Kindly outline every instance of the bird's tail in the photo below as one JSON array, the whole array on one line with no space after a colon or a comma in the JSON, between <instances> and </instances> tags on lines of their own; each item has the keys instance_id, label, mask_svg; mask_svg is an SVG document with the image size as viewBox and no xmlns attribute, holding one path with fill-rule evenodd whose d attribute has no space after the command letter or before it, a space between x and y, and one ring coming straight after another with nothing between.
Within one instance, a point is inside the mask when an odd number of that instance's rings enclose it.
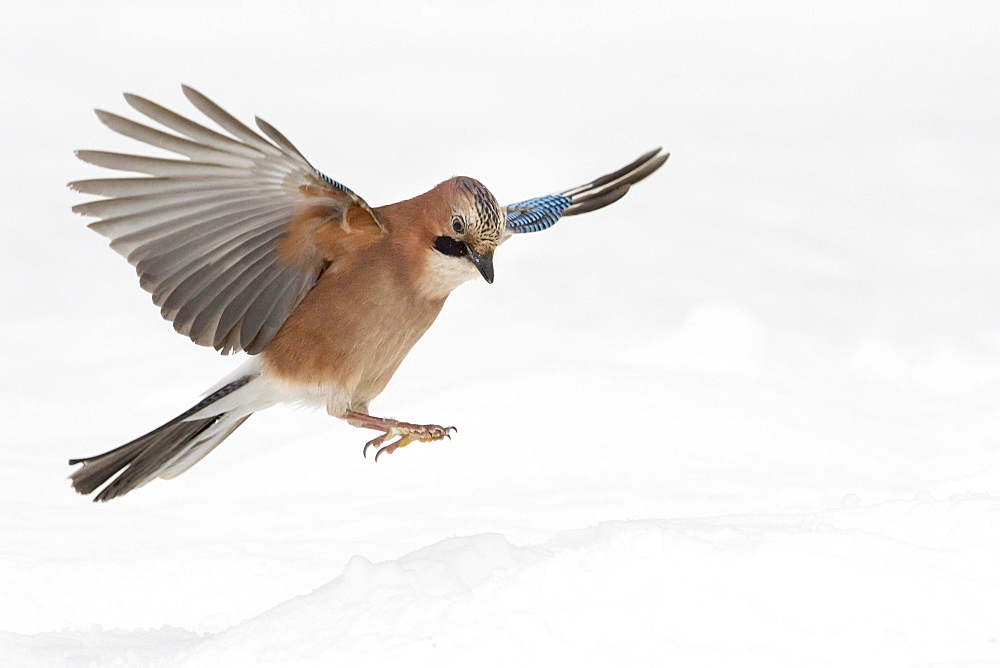
<instances>
[{"instance_id":1,"label":"bird's tail","mask_svg":"<svg viewBox=\"0 0 1000 668\"><path fill-rule=\"evenodd\" d=\"M233 401L238 390L245 388L258 376L250 374L226 380L193 407L145 435L103 454L69 461L70 465L83 464L70 477L74 489L82 494L89 494L113 477L112 481L95 497L93 501L107 501L127 493L158 477L167 478L175 477L195 464L226 438L252 414L246 401Z\"/></svg>"}]
</instances>

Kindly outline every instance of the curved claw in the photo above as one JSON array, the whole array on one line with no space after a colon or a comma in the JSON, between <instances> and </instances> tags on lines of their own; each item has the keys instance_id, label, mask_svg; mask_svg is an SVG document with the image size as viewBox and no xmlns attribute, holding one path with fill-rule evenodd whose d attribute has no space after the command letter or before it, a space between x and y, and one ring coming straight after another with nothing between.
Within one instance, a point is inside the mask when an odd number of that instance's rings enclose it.
<instances>
[{"instance_id":1,"label":"curved claw","mask_svg":"<svg viewBox=\"0 0 1000 668\"><path fill-rule=\"evenodd\" d=\"M383 453L390 454L395 451L395 450L404 439L400 439L390 444L385 446L384 446L377 451L374 459L377 464L379 458Z\"/></svg>"},{"instance_id":2,"label":"curved claw","mask_svg":"<svg viewBox=\"0 0 1000 668\"><path fill-rule=\"evenodd\" d=\"M389 436L389 432L386 432L367 442L363 449L363 457L367 459L367 452L370 447L377 447L386 440ZM378 453L376 455L376 462L377 460L377 456ZM381 449L378 451L380 454Z\"/></svg>"}]
</instances>

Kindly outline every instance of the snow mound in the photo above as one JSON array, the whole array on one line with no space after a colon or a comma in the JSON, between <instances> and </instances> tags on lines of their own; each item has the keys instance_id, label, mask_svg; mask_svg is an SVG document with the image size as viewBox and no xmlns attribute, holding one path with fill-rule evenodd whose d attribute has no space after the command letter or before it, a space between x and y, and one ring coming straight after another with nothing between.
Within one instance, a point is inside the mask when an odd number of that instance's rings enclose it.
<instances>
[{"instance_id":1,"label":"snow mound","mask_svg":"<svg viewBox=\"0 0 1000 668\"><path fill-rule=\"evenodd\" d=\"M1000 613L985 603L1000 596L1000 578L989 565L1000 559L1000 544L984 547L976 525L1000 514L1000 499L974 496L941 502L929 497L811 515L727 517L706 519L608 522L592 528L563 532L541 544L520 547L495 534L448 539L395 560L375 564L356 556L335 581L205 641L191 657L190 666L209 666L245 651L263 665L346 658L423 665L446 665L583 660L591 665L652 664L658 656L686 657L696 663L729 660L744 666L751 660L777 665L824 660L839 665L879 665L989 656L1000 658L996 637Z\"/></svg>"},{"instance_id":2,"label":"snow mound","mask_svg":"<svg viewBox=\"0 0 1000 668\"><path fill-rule=\"evenodd\" d=\"M833 665L897 665L1000 657L995 630L1000 627L1000 612L991 602L1000 597L1000 545L984 543L984 528L1000 517L1000 498L980 495L938 500L924 493L913 499L861 507L856 497L846 497L843 508L816 514L729 516L693 519L617 521L560 533L536 545L516 546L499 533L451 538L393 560L375 563L356 555L334 581L222 632L205 636L170 628L151 631L101 631L0 636L0 651L23 665L68 665L297 666L330 665L339 660L356 665L508 665L512 662L584 661L591 665L654 665L658 657L670 656L692 665L783 665L822 663Z\"/></svg>"}]
</instances>

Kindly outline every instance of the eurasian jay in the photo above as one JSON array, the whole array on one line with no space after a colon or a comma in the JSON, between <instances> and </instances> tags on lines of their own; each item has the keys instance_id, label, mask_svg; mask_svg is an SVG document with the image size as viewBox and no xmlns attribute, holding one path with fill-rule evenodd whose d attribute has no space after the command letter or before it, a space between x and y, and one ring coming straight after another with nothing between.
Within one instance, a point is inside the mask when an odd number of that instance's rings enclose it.
<instances>
[{"instance_id":1,"label":"eurasian jay","mask_svg":"<svg viewBox=\"0 0 1000 668\"><path fill-rule=\"evenodd\" d=\"M413 199L373 208L347 187L317 171L279 131L258 117L255 122L270 142L197 91L185 86L182 92L193 105L229 135L207 128L144 98L126 93L127 104L176 135L98 109L98 118L114 132L188 158L179 160L89 150L76 152L81 160L104 168L147 175L141 177L82 180L69 184L76 191L105 198L75 206L74 212L99 218L89 226L110 239L110 246L136 268L140 283L176 331L225 354L245 351L251 357L188 410L145 435L103 454L69 461L83 466L70 475L74 489L85 495L115 477L93 500L107 502L157 478L172 478L196 464L255 412L284 401L324 406L330 415L381 433L364 446L377 448L376 458L416 441L437 441L449 436L455 428L411 423L368 415L370 402L381 393L413 345L433 323L452 289L478 276L493 283L495 248L513 234L548 229L561 217L599 209L621 198L631 186L657 170L670 156L656 149L618 170L579 187L501 207L486 186L471 177L452 177Z\"/></svg>"}]
</instances>

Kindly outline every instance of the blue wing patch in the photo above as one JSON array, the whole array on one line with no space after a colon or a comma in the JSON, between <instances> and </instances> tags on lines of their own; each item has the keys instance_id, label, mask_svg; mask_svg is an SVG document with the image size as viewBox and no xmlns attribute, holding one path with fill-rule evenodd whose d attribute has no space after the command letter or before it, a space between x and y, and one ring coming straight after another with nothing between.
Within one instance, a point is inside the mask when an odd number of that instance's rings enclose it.
<instances>
[{"instance_id":1,"label":"blue wing patch","mask_svg":"<svg viewBox=\"0 0 1000 668\"><path fill-rule=\"evenodd\" d=\"M352 196L356 197L356 193L346 186L331 178L318 170L315 170L317 175L325 181L336 188L337 188Z\"/></svg>"},{"instance_id":2,"label":"blue wing patch","mask_svg":"<svg viewBox=\"0 0 1000 668\"><path fill-rule=\"evenodd\" d=\"M628 165L578 187L508 205L506 211L507 230L512 233L536 232L553 226L561 217L575 215L603 208L624 196L632 186L657 170L669 157L669 153L661 154L662 149L658 148L644 154Z\"/></svg>"},{"instance_id":3,"label":"blue wing patch","mask_svg":"<svg viewBox=\"0 0 1000 668\"><path fill-rule=\"evenodd\" d=\"M514 233L522 233L535 232L549 228L553 225L562 217L563 213L570 205L571 201L568 197L561 195L546 195L506 206L506 213L507 229Z\"/></svg>"}]
</instances>

